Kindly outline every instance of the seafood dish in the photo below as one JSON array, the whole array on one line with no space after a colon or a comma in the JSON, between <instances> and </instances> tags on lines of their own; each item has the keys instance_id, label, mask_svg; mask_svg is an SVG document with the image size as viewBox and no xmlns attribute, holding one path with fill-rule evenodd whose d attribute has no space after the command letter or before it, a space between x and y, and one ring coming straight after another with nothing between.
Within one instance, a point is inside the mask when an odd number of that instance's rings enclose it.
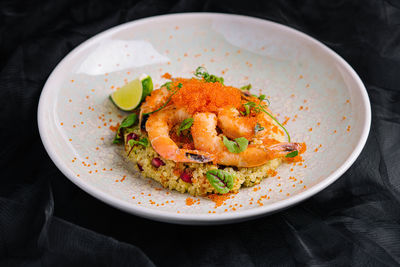
<instances>
[{"instance_id":1,"label":"seafood dish","mask_svg":"<svg viewBox=\"0 0 400 267\"><path fill-rule=\"evenodd\" d=\"M192 78L173 77L167 73L162 77L170 80L159 88L148 93L141 102L119 125L114 142L124 144L127 159L131 161L144 176L154 179L164 187L197 196L204 196L210 194L220 194L235 193L242 187L254 186L269 176L274 176L280 163L301 161L301 155L306 149L305 143L291 142L289 133L277 119L269 108L270 104L265 95L250 94L251 84L238 88L224 84L224 78L209 74L204 67L197 67Z\"/></svg>"}]
</instances>

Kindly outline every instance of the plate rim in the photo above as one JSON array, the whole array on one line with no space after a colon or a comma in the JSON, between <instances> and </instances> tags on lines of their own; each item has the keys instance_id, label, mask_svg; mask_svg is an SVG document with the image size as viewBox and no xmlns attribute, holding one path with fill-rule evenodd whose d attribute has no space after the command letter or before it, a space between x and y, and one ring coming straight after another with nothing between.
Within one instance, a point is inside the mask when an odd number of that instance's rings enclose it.
<instances>
[{"instance_id":1,"label":"plate rim","mask_svg":"<svg viewBox=\"0 0 400 267\"><path fill-rule=\"evenodd\" d=\"M361 79L352 67L339 55L320 41L298 30L276 22L260 18L235 14L204 12L190 12L186 13L177 13L148 17L124 23L113 27L97 34L80 44L68 53L57 65L48 77L40 95L37 114L39 134L46 151L51 159L60 171L72 182L81 189L103 202L111 206L132 214L153 220L171 223L199 225L204 224L217 224L237 222L251 219L267 215L288 208L305 200L313 196L323 190L341 177L352 165L358 157L365 145L370 132L371 120L371 106L367 91ZM125 28L129 28L133 24L138 25L146 23L156 22L160 19L179 17L211 19L218 17L221 18L226 17L263 24L267 23L279 29L307 40L318 46L347 71L354 80L361 95L364 106L365 120L364 118L362 132L356 146L350 155L347 157L342 165L323 180L313 185L306 190L289 197L267 205L241 211L229 212L218 214L194 214L176 213L158 210L136 205L125 201L100 190L76 176L57 155L55 151L51 146L44 121L46 111L44 107L47 92L51 90L51 84L55 82L55 76L65 63L76 54L89 45Z\"/></svg>"}]
</instances>

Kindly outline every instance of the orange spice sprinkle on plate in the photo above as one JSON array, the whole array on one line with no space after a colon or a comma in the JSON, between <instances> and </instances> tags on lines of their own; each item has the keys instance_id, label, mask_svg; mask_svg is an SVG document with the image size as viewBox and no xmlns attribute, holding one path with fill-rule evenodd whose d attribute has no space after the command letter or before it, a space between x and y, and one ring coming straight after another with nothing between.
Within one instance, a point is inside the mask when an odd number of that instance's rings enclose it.
<instances>
[{"instance_id":1,"label":"orange spice sprinkle on plate","mask_svg":"<svg viewBox=\"0 0 400 267\"><path fill-rule=\"evenodd\" d=\"M186 197L186 205L189 206L190 206L194 204L194 200L192 198L188 197L187 199Z\"/></svg>"},{"instance_id":2,"label":"orange spice sprinkle on plate","mask_svg":"<svg viewBox=\"0 0 400 267\"><path fill-rule=\"evenodd\" d=\"M229 199L231 194L229 193L227 194L220 195L218 194L211 194L207 196L209 199L215 202L215 208L216 208L224 204L225 201Z\"/></svg>"}]
</instances>

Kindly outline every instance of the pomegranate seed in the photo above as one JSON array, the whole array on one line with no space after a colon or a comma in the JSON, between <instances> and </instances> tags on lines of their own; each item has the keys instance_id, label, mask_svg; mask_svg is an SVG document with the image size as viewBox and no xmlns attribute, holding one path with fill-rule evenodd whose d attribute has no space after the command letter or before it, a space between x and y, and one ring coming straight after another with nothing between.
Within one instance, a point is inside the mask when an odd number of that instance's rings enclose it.
<instances>
[{"instance_id":1,"label":"pomegranate seed","mask_svg":"<svg viewBox=\"0 0 400 267\"><path fill-rule=\"evenodd\" d=\"M143 171L143 169L141 165L139 164L137 164L139 170L142 171Z\"/></svg>"},{"instance_id":2,"label":"pomegranate seed","mask_svg":"<svg viewBox=\"0 0 400 267\"><path fill-rule=\"evenodd\" d=\"M192 183L192 174L188 172L183 172L180 176L180 177L183 181L188 183Z\"/></svg>"},{"instance_id":3,"label":"pomegranate seed","mask_svg":"<svg viewBox=\"0 0 400 267\"><path fill-rule=\"evenodd\" d=\"M163 166L166 164L159 158L153 158L151 163L152 163L153 166L157 168L161 166Z\"/></svg>"},{"instance_id":4,"label":"pomegranate seed","mask_svg":"<svg viewBox=\"0 0 400 267\"><path fill-rule=\"evenodd\" d=\"M127 137L126 142L127 142L132 139L137 140L138 139L138 135L135 134L135 133L131 133L127 135Z\"/></svg>"}]
</instances>

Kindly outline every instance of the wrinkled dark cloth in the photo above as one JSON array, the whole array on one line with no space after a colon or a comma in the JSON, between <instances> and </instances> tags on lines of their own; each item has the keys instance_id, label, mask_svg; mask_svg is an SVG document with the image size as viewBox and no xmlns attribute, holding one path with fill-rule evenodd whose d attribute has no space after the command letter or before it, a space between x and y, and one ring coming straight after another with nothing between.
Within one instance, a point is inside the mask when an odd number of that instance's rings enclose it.
<instances>
[{"instance_id":1,"label":"wrinkled dark cloth","mask_svg":"<svg viewBox=\"0 0 400 267\"><path fill-rule=\"evenodd\" d=\"M394 1L217 1L167 1L161 0L114 2L101 1L49 0L24 2L3 0L0 4L0 201L0 266L244 266L397 266L400 262L400 24L400 1ZM72 184L54 165L43 148L38 132L36 115L38 102L43 85L53 69L68 52L87 39L100 32L118 24L149 16L188 11L204 11L243 14L275 21L303 31L321 41L334 50L352 65L367 87L372 107L372 127L366 146L354 165L333 185L299 205L273 215L242 223L218 226L185 226L154 222L121 212L95 199Z\"/></svg>"}]
</instances>

